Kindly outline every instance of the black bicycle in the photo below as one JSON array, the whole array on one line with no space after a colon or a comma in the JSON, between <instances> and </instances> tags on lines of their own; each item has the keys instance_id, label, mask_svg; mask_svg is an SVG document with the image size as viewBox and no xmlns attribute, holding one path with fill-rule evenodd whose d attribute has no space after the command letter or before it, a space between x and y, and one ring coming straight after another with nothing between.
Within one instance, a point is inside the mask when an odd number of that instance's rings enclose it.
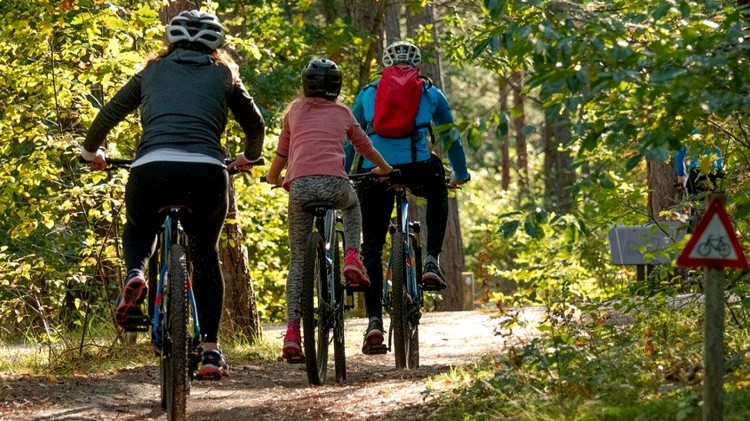
<instances>
[{"instance_id":1,"label":"black bicycle","mask_svg":"<svg viewBox=\"0 0 750 421\"><path fill-rule=\"evenodd\" d=\"M343 240L343 232L340 228L341 218L333 203L328 201L314 201L306 204L303 209L314 216L313 230L309 235L305 253L303 271L303 286L301 300L303 339L307 376L310 384L319 385L326 383L328 364L329 346L333 344L335 375L337 383L346 380L346 367L344 335L344 285L342 281L341 262L341 255Z\"/></svg>"},{"instance_id":2,"label":"black bicycle","mask_svg":"<svg viewBox=\"0 0 750 421\"><path fill-rule=\"evenodd\" d=\"M385 279L383 285L383 305L391 317L388 336L388 348L394 352L396 368L416 369L419 365L419 324L421 317L421 310L424 304L424 291L420 281L422 277L422 248L419 235L421 228L419 221L412 221L409 214L408 188L401 184L392 182L392 176L400 174L397 169L391 174L384 176L369 174L349 175L355 184L366 183L388 183L388 188L395 193L396 215L389 228L391 242ZM385 346L381 353L386 352Z\"/></svg>"},{"instance_id":3,"label":"black bicycle","mask_svg":"<svg viewBox=\"0 0 750 421\"><path fill-rule=\"evenodd\" d=\"M202 337L192 283L193 267L188 245L188 239L180 224L180 217L191 210L187 207L178 205L167 207L162 210L166 217L158 239L157 253L148 260L148 282L149 288L148 307L149 316L135 315L126 318L123 328L127 331L146 331L151 330L151 338L156 354L160 359L159 367L161 394L161 406L166 412L168 420L180 421L186 419L186 400L190 390L190 383L194 378L202 358ZM130 169L132 160L106 158L109 167ZM244 167L262 165L264 160L260 159ZM229 171L231 173L243 172L243 169Z\"/></svg>"}]
</instances>

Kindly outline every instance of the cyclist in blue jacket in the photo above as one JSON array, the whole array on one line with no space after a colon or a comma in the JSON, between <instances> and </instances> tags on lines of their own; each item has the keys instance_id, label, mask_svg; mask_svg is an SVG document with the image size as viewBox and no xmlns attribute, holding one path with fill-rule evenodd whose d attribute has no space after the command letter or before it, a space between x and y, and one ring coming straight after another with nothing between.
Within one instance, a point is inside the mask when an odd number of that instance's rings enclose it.
<instances>
[{"instance_id":1,"label":"cyclist in blue jacket","mask_svg":"<svg viewBox=\"0 0 750 421\"><path fill-rule=\"evenodd\" d=\"M140 107L143 131L126 187L126 222L123 233L124 258L127 270L126 284L116 302L116 324L123 326L129 315L141 313L139 307L148 294L144 274L146 262L153 253L158 232L165 219L161 209L176 205L187 206L190 210L181 221L189 238L190 252L194 263L193 284L201 329L205 335L203 360L198 373L199 378L217 380L227 374L227 365L218 345L218 333L224 298L224 282L219 259L219 239L228 208L228 177L221 140L230 108L246 137L244 150L232 165L244 165L259 158L262 151L265 124L261 114L240 79L238 66L223 49L225 29L213 14L193 10L180 12L166 27L168 46L165 51L149 59L144 69L132 77L100 111L88 131L80 154L94 170L106 168L106 157L100 147L111 130L129 114Z\"/></svg>"},{"instance_id":2,"label":"cyclist in blue jacket","mask_svg":"<svg viewBox=\"0 0 750 421\"><path fill-rule=\"evenodd\" d=\"M362 90L355 99L352 112L363 129L368 133L375 147L386 161L402 173L394 180L407 186L414 195L426 198L427 254L425 261L422 282L424 290L440 290L446 288L443 271L438 264L446 229L448 216L448 191L445 180L445 172L442 160L430 151L428 143L430 122L438 126L453 124L454 120L451 109L442 91L431 84L426 84L422 90L415 122L416 129L411 136L400 138L389 138L377 134L372 127L375 109L375 95L379 81L374 81ZM371 287L365 291L366 315L370 318L361 351L366 354L383 353L382 295L383 275L382 253L394 203L394 195L382 185L372 185L359 190L363 221L363 234L362 257L371 282ZM453 128L439 133L454 173L450 177L450 184L455 186L470 180L465 155L458 131ZM419 67L421 60L419 48L409 42L399 41L387 46L383 56L383 66ZM347 168L354 166L356 171L372 169L376 165L366 159L355 163L353 150L349 147L347 155Z\"/></svg>"},{"instance_id":3,"label":"cyclist in blue jacket","mask_svg":"<svg viewBox=\"0 0 750 421\"><path fill-rule=\"evenodd\" d=\"M703 151L703 157L711 160L710 169L709 173L705 174L701 171L700 158L699 154L691 154L686 166L689 151L687 146L683 146L679 152L675 155L674 162L675 171L677 176L679 185L683 186L691 196L704 192L714 190L718 179L723 177L723 159L719 147L707 148Z\"/></svg>"}]
</instances>

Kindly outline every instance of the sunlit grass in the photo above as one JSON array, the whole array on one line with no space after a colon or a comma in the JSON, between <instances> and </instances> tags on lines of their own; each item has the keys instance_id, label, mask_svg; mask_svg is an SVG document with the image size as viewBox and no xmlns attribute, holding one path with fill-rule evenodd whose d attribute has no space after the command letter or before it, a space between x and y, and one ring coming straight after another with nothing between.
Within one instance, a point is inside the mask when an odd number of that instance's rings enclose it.
<instances>
[{"instance_id":1,"label":"sunlit grass","mask_svg":"<svg viewBox=\"0 0 750 421\"><path fill-rule=\"evenodd\" d=\"M569 326L558 326L537 340L525 341L520 337L517 346L509 346L497 355L485 358L473 366L455 368L428 380L429 395L422 413L429 419L454 420L517 420L521 421L554 420L655 420L700 420L702 415L702 331L695 321L700 319L700 307L680 311L655 306L639 310L635 323L613 329L597 323L576 323ZM747 420L750 412L750 356L743 327L728 325L725 337L728 355L738 355L731 370L724 376L724 420Z\"/></svg>"}]
</instances>

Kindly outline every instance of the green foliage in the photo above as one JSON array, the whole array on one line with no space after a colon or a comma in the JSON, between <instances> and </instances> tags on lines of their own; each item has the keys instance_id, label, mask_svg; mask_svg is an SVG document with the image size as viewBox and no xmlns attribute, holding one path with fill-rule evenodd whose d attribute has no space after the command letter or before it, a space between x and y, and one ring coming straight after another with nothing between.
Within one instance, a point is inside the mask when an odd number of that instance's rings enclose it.
<instances>
[{"instance_id":1,"label":"green foliage","mask_svg":"<svg viewBox=\"0 0 750 421\"><path fill-rule=\"evenodd\" d=\"M438 377L434 382L449 384L450 392L439 396L428 406L431 417L443 419L485 420L509 417L520 420L560 419L581 420L615 420L700 419L701 410L701 330L696 328L696 320L701 320L701 306L695 301L682 301L677 297L659 296L652 300L643 299L618 301L614 308L579 307L558 311L534 313L527 309L523 315L510 310L502 319L508 344L503 352L464 373L461 381L457 383L455 373ZM742 420L750 403L747 393L747 360L726 374L725 419ZM727 335L729 353L738 355L741 362L745 353L747 332L730 325ZM540 333L534 340L526 341L526 336L514 332L535 331ZM742 312L741 317L746 320L748 312Z\"/></svg>"}]
</instances>

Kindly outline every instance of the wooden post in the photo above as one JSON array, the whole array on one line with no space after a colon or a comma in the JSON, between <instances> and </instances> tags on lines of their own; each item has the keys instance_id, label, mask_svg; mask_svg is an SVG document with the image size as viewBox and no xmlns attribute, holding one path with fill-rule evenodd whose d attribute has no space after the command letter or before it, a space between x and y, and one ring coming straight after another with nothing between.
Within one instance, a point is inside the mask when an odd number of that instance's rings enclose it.
<instances>
[{"instance_id":1,"label":"wooden post","mask_svg":"<svg viewBox=\"0 0 750 421\"><path fill-rule=\"evenodd\" d=\"M703 421L721 421L723 417L723 385L724 363L724 291L725 275L723 269L715 268L706 268L704 279L705 305L704 318L704 359L705 375L703 383Z\"/></svg>"}]
</instances>

